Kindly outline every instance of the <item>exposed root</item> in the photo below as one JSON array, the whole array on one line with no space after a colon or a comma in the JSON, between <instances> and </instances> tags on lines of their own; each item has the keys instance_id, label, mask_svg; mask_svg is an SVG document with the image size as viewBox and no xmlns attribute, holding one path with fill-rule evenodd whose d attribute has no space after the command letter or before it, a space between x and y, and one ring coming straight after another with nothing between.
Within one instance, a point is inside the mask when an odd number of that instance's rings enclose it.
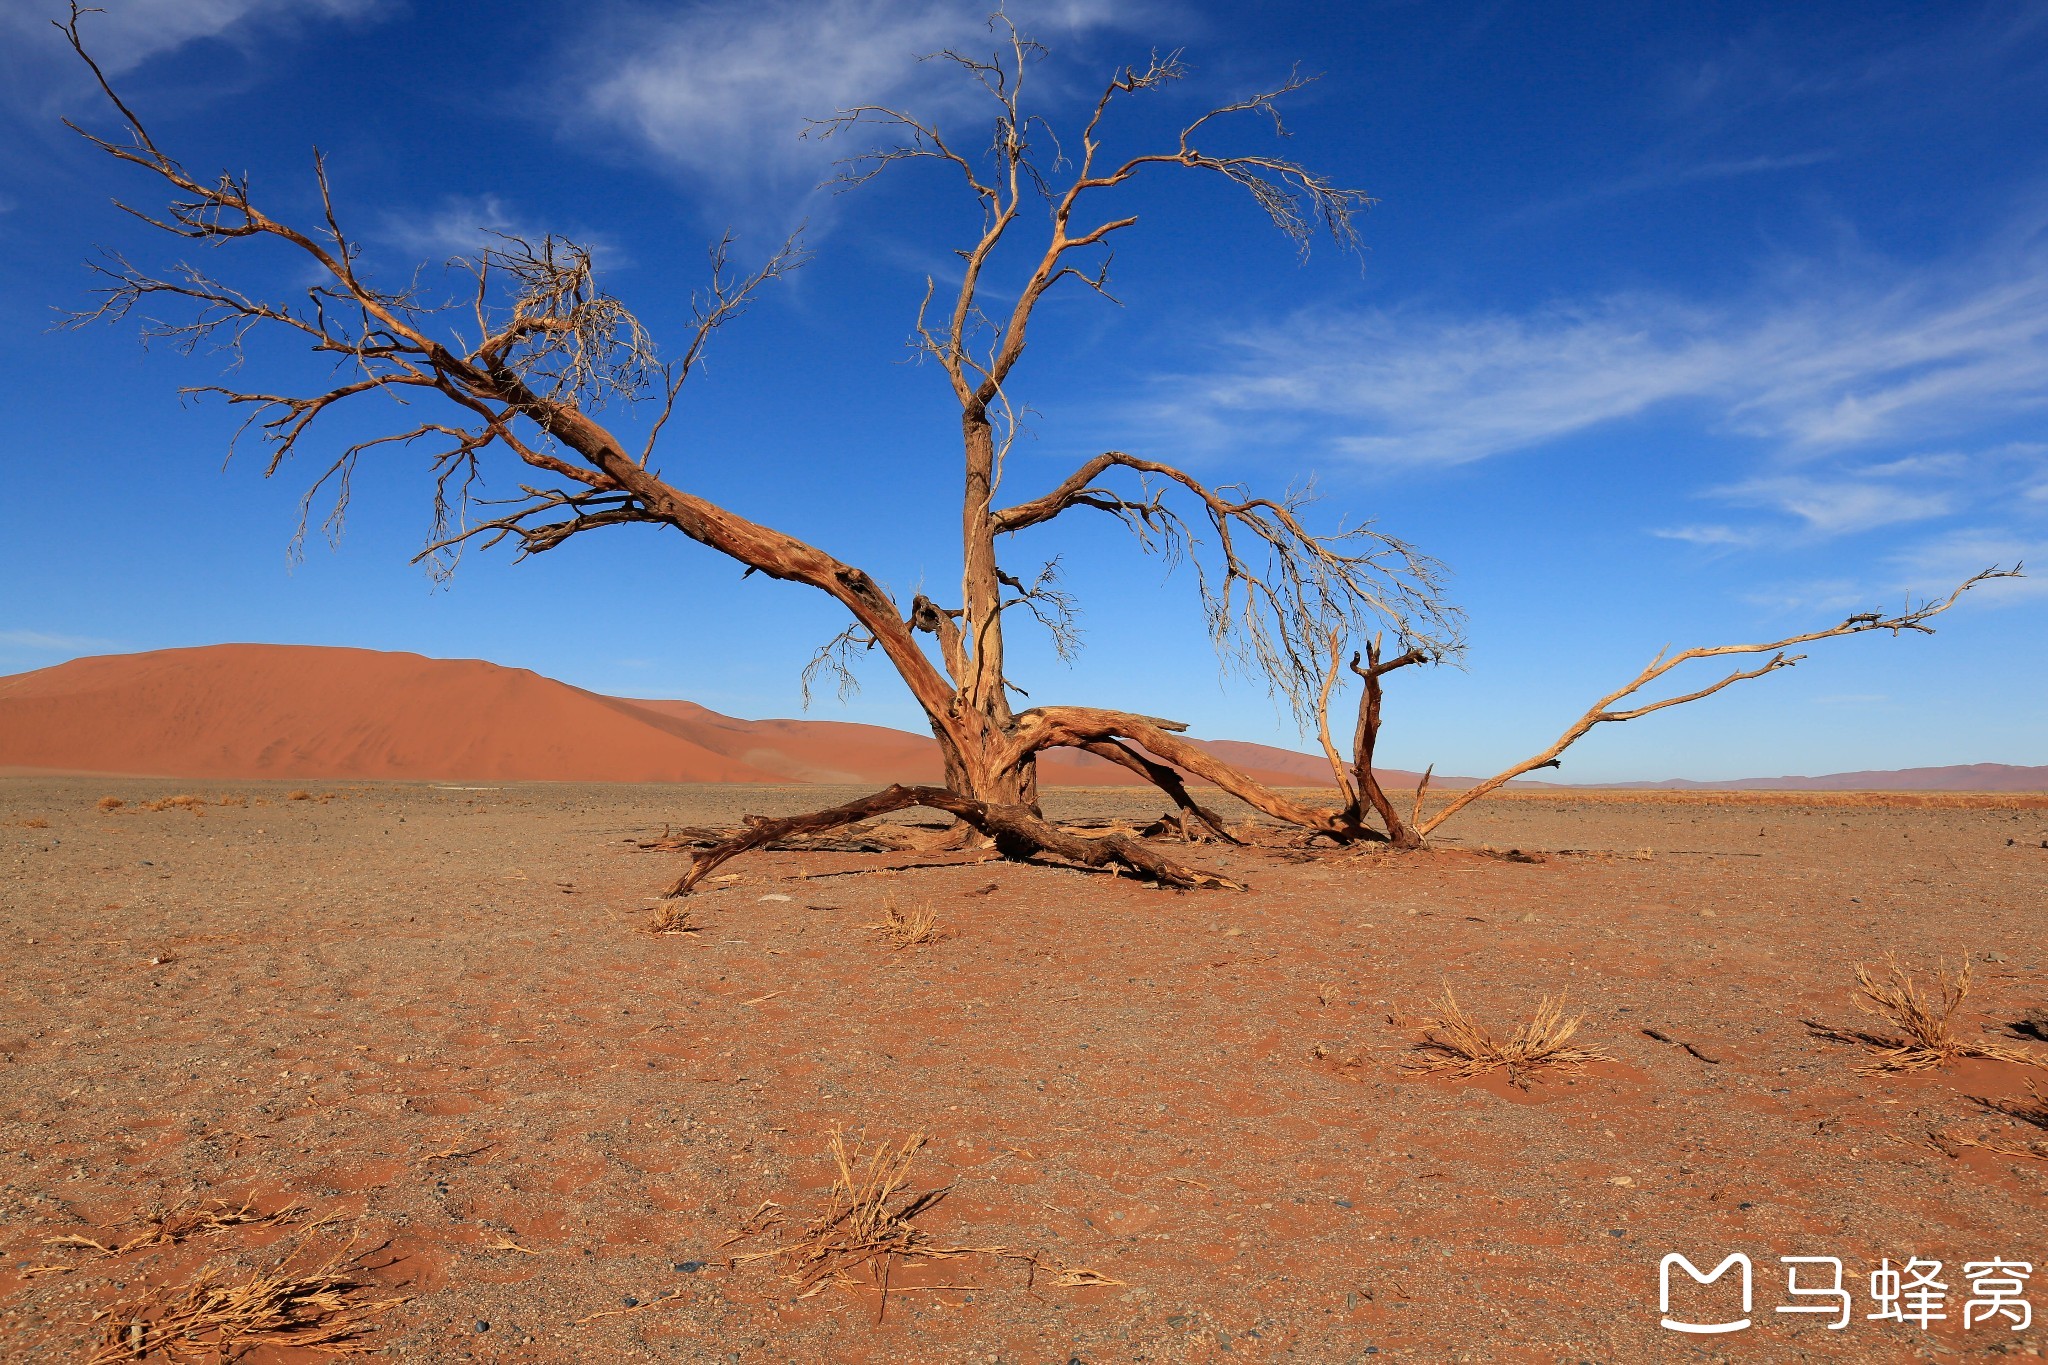
<instances>
[{"instance_id":1,"label":"exposed root","mask_svg":"<svg viewBox=\"0 0 2048 1365\"><path fill-rule=\"evenodd\" d=\"M1428 1035L1414 1046L1419 1054L1407 1063L1407 1070L1467 1078L1495 1070L1504 1070L1510 1083L1527 1090L1530 1073L1547 1069L1578 1070L1591 1061L1612 1059L1596 1048L1569 1045L1583 1021L1583 1014L1565 1018L1563 998L1542 997L1531 1020L1519 1026L1507 1040L1498 1042L1478 1020L1462 1008L1446 984L1442 999L1434 1004L1438 1015L1423 1025Z\"/></svg>"},{"instance_id":2,"label":"exposed root","mask_svg":"<svg viewBox=\"0 0 2048 1365\"><path fill-rule=\"evenodd\" d=\"M272 1270L234 1279L221 1269L207 1268L182 1287L150 1287L135 1298L96 1313L92 1321L101 1324L100 1343L87 1365L144 1360L159 1353L172 1361L234 1358L256 1348L297 1349L337 1355L357 1353L359 1340L381 1312L405 1303L405 1298L370 1299L371 1284L357 1276L355 1265L338 1257L312 1269L293 1272L283 1262Z\"/></svg>"},{"instance_id":3,"label":"exposed root","mask_svg":"<svg viewBox=\"0 0 2048 1365\"><path fill-rule=\"evenodd\" d=\"M1896 1036L1838 1029L1808 1021L1808 1026L1823 1036L1876 1048L1878 1055L1858 1068L1859 1072L1916 1071L1945 1067L1968 1056L2031 1065L2048 1065L2048 1053L2030 1052L2002 1044L1962 1037L1954 1029L1955 1016L1971 990L1971 971L1967 956L1952 980L1941 978L1930 992L1897 962L1896 954L1886 953L1882 977L1863 964L1855 965L1857 989L1852 999L1859 1011L1892 1025Z\"/></svg>"},{"instance_id":4,"label":"exposed root","mask_svg":"<svg viewBox=\"0 0 2048 1365\"><path fill-rule=\"evenodd\" d=\"M796 836L840 828L879 815L919 805L948 812L991 839L1003 856L1021 860L1040 853L1080 866L1120 868L1163 885L1181 888L1214 887L1243 890L1243 885L1221 875L1172 862L1131 837L1114 834L1092 839L1066 834L1022 807L983 802L940 787L893 785L870 796L828 810L777 819L749 816L744 830L694 855L691 868L664 893L671 898L686 895L711 872L734 856Z\"/></svg>"}]
</instances>

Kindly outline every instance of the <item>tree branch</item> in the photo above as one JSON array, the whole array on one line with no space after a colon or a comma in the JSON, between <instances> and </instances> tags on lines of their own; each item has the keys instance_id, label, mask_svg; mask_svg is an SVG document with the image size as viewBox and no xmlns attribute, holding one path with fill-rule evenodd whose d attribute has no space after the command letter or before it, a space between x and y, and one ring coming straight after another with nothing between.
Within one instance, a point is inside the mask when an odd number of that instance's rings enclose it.
<instances>
[{"instance_id":1,"label":"tree branch","mask_svg":"<svg viewBox=\"0 0 2048 1365\"><path fill-rule=\"evenodd\" d=\"M1821 640L1877 631L1935 633L1925 622L1949 609L1968 591L1989 580L2024 576L2022 564L2009 569L1992 566L1961 583L1945 597L1914 606L1909 598L1902 612L1888 616L1878 612L1854 614L1838 625L1769 642L1693 648L1668 657L1662 652L1628 684L1602 697L1546 749L1464 791L1418 827L1417 833L1424 837L1468 805L1515 778L1540 768L1557 766L1564 751L1600 723L1627 721L1669 707L1703 699L1739 682L1793 666L1805 656L1785 654L1789 648ZM1609 709L1684 663L1707 658L1768 653L1773 656L1757 668L1736 670L1708 686L1688 693L1624 710Z\"/></svg>"}]
</instances>

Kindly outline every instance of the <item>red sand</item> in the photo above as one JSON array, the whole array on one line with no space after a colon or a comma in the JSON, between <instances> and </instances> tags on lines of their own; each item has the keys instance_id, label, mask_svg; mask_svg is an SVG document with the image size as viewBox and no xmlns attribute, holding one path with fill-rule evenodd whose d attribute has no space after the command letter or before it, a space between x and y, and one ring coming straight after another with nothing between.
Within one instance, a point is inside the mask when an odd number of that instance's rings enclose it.
<instances>
[{"instance_id":1,"label":"red sand","mask_svg":"<svg viewBox=\"0 0 2048 1365\"><path fill-rule=\"evenodd\" d=\"M735 719L686 701L612 699L519 669L479 661L328 647L237 644L84 659L0 680L0 772L97 773L215 778L875 784L938 781L943 769L930 737L877 726L825 721ZM1329 780L1320 759L1256 745L1226 742L1216 746L1261 781L1286 787ZM1132 774L1088 755L1060 755L1042 763L1042 780L1055 785L1135 785Z\"/></svg>"},{"instance_id":2,"label":"red sand","mask_svg":"<svg viewBox=\"0 0 2048 1365\"><path fill-rule=\"evenodd\" d=\"M521 670L479 661L330 647L238 644L83 659L0 679L0 774L104 773L187 778L873 784L938 781L942 770L936 746L927 735L831 720L737 720L688 701L614 699ZM1625 789L2048 791L2048 767L1978 765L1705 783L1682 781L1616 784ZM1328 768L1321 756L1220 739L1204 745L1269 787L1329 786ZM1041 780L1048 786L1137 786L1127 771L1088 755L1066 752L1041 759ZM1418 773L1381 770L1390 789L1413 789ZM1438 791L1470 786L1472 779L1437 774Z\"/></svg>"}]
</instances>

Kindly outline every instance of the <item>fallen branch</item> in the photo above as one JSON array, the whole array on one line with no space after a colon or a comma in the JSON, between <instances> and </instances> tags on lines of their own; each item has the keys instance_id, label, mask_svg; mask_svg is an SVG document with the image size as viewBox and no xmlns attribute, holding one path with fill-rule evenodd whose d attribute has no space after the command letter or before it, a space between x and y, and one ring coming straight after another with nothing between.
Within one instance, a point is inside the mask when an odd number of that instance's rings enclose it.
<instances>
[{"instance_id":1,"label":"fallen branch","mask_svg":"<svg viewBox=\"0 0 2048 1365\"><path fill-rule=\"evenodd\" d=\"M1089 839L1065 834L1022 807L984 802L938 787L895 785L856 801L814 813L780 818L748 817L748 828L694 856L690 869L664 892L669 899L686 895L710 873L734 856L801 834L834 829L889 812L919 806L946 811L993 840L1002 856L1020 860L1041 853L1084 867L1119 867L1163 885L1181 888L1215 887L1242 890L1245 886L1217 873L1188 867L1162 857L1134 839L1118 834Z\"/></svg>"}]
</instances>

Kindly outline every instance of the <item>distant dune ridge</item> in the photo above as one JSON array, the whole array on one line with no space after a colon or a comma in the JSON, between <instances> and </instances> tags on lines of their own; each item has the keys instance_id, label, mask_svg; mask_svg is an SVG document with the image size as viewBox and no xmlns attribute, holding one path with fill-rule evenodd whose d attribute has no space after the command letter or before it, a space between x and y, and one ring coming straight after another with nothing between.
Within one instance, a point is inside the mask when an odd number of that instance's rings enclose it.
<instances>
[{"instance_id":1,"label":"distant dune ridge","mask_svg":"<svg viewBox=\"0 0 2048 1365\"><path fill-rule=\"evenodd\" d=\"M234 644L82 659L0 679L0 772L97 773L206 779L530 780L710 783L839 783L938 782L943 768L930 736L833 720L736 720L687 701L621 699L588 692L525 670L474 660L437 660L414 654L312 646ZM1677 779L1612 785L1633 788L1805 790L2048 790L2048 767L1977 765L1704 783ZM1269 786L1330 786L1327 764L1318 756L1238 741L1207 741L1204 745ZM1138 785L1137 777L1105 761L1069 751L1041 760L1041 779L1052 785ZM1412 789L1418 774L1383 769L1387 785ZM1468 786L1469 779L1439 777L1433 786Z\"/></svg>"}]
</instances>

